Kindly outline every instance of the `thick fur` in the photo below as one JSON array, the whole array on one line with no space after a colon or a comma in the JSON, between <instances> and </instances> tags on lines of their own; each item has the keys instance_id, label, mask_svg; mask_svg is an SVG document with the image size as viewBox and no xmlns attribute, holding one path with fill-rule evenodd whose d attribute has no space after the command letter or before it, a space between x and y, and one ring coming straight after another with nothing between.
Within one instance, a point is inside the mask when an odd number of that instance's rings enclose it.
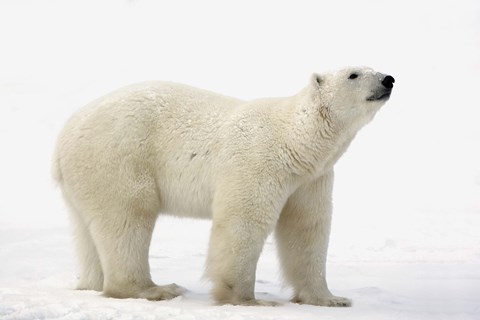
<instances>
[{"instance_id":1,"label":"thick fur","mask_svg":"<svg viewBox=\"0 0 480 320\"><path fill-rule=\"evenodd\" d=\"M151 281L148 259L149 246L156 219L160 213L188 217L213 218L206 274L213 282L213 297L219 304L262 305L271 303L256 300L254 293L256 265L266 237L275 230L280 260L286 282L294 288L296 302L324 306L347 306L352 303L346 298L333 297L327 286L325 269L332 207L333 167L361 127L371 120L386 99L374 100L385 89L381 82L386 76L367 68L349 68L334 73L312 76L309 85L295 96L244 101L178 84L161 82L144 83L125 88L94 101L72 117L59 137L53 171L72 214L81 269L78 289L103 291L107 296L122 298L170 299L181 294L183 290L176 285L158 286ZM358 74L357 79L348 79L352 73Z\"/></svg>"}]
</instances>

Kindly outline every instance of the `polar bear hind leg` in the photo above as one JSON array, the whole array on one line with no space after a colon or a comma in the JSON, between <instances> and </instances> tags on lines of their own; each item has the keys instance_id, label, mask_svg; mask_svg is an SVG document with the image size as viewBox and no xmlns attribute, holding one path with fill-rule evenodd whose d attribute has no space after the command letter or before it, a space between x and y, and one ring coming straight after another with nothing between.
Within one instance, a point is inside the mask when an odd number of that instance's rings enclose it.
<instances>
[{"instance_id":1,"label":"polar bear hind leg","mask_svg":"<svg viewBox=\"0 0 480 320\"><path fill-rule=\"evenodd\" d=\"M80 265L80 277L77 286L77 290L89 290L102 291L104 278L102 269L96 246L95 246L94 242L85 222L79 212L71 204L65 195L66 202L70 208L72 223L74 230L74 235L79 263Z\"/></svg>"},{"instance_id":2,"label":"polar bear hind leg","mask_svg":"<svg viewBox=\"0 0 480 320\"><path fill-rule=\"evenodd\" d=\"M171 299L182 294L184 290L175 284L160 286L155 285L151 279L148 258L150 243L156 218L156 214L123 209L125 212L120 212L118 206L115 214L106 212L95 214L89 224L89 229L95 241L104 273L104 280L103 291L106 296L117 298L144 298L150 300L162 300Z\"/></svg>"}]
</instances>

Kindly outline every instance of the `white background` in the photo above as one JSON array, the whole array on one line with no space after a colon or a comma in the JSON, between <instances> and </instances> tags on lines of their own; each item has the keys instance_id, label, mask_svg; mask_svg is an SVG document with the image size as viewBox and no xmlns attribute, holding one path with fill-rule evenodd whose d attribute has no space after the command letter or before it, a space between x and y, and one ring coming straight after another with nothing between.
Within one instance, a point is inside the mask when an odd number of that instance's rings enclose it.
<instances>
[{"instance_id":1,"label":"white background","mask_svg":"<svg viewBox=\"0 0 480 320\"><path fill-rule=\"evenodd\" d=\"M244 99L294 94L307 84L310 74L352 65L365 65L396 77L393 95L371 124L362 130L336 167L335 214L330 250L329 277L332 290L356 299L355 307L343 311L288 304L275 310L276 318L304 318L328 315L333 318L436 318L440 316L470 319L480 316L480 120L478 93L480 86L480 3L476 1L65 1L4 1L0 2L0 291L0 315L8 319L98 317L139 316L132 311L138 305L154 318L225 318L230 311L239 319L267 316L273 311L259 308L212 307L208 295L208 285L200 280L209 224L203 221L159 219L151 254L153 277L157 282L178 282L193 291L183 299L155 304L134 300L129 302L105 299L93 293L72 292L76 272L65 207L50 178L50 161L55 139L66 120L77 109L106 92L137 81L156 79L181 82ZM289 290L282 290L271 240L259 265L259 277L264 274L270 299L288 300ZM91 307L107 307L103 313L84 313ZM167 264L154 258L155 254L170 259ZM86 305L77 310L78 300ZM155 272L157 264L165 272ZM174 271L184 268L187 274Z\"/></svg>"}]
</instances>

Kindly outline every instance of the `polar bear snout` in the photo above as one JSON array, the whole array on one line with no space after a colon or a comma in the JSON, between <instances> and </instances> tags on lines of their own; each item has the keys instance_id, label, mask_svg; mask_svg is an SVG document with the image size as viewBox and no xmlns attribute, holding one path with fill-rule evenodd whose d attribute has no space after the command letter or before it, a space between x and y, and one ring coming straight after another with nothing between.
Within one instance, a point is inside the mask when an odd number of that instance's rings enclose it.
<instances>
[{"instance_id":1,"label":"polar bear snout","mask_svg":"<svg viewBox=\"0 0 480 320\"><path fill-rule=\"evenodd\" d=\"M379 79L381 83L381 87L380 84L376 89L372 91L373 94L367 98L367 101L371 101L388 100L391 94L393 86L393 84L395 80L392 76L388 75L384 77Z\"/></svg>"},{"instance_id":2,"label":"polar bear snout","mask_svg":"<svg viewBox=\"0 0 480 320\"><path fill-rule=\"evenodd\" d=\"M388 89L392 89L393 88L393 84L395 81L395 80L392 76L388 75L387 75L381 82L384 87Z\"/></svg>"}]
</instances>

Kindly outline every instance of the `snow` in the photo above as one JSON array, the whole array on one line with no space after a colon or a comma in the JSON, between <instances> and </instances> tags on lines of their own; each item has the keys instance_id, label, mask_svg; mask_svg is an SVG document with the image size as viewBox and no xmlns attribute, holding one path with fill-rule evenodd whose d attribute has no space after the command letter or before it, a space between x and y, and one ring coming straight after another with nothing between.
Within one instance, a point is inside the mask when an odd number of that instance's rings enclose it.
<instances>
[{"instance_id":1,"label":"snow","mask_svg":"<svg viewBox=\"0 0 480 320\"><path fill-rule=\"evenodd\" d=\"M137 1L0 1L0 253L0 319L427 319L480 319L480 133L477 91L480 83L480 4L476 1L408 1L398 2L364 1L312 2L245 1L239 2L182 0L173 2ZM256 291L258 297L284 303L278 307L215 306L208 295L210 284L202 278L211 222L161 217L155 230L150 255L152 276L158 284L177 283L189 290L184 296L170 301L121 300L105 298L95 291L74 291L77 269L66 208L50 177L50 159L57 134L69 116L82 105L111 90L133 82L152 79L179 81L245 99L292 94L304 86L311 72L328 70L347 65L366 65L393 75L396 80L393 97L357 138L336 167L335 206L328 265L328 283L333 293L354 299L353 308L326 308L288 303L291 291L282 285L273 239L268 239L258 266Z\"/></svg>"}]
</instances>

